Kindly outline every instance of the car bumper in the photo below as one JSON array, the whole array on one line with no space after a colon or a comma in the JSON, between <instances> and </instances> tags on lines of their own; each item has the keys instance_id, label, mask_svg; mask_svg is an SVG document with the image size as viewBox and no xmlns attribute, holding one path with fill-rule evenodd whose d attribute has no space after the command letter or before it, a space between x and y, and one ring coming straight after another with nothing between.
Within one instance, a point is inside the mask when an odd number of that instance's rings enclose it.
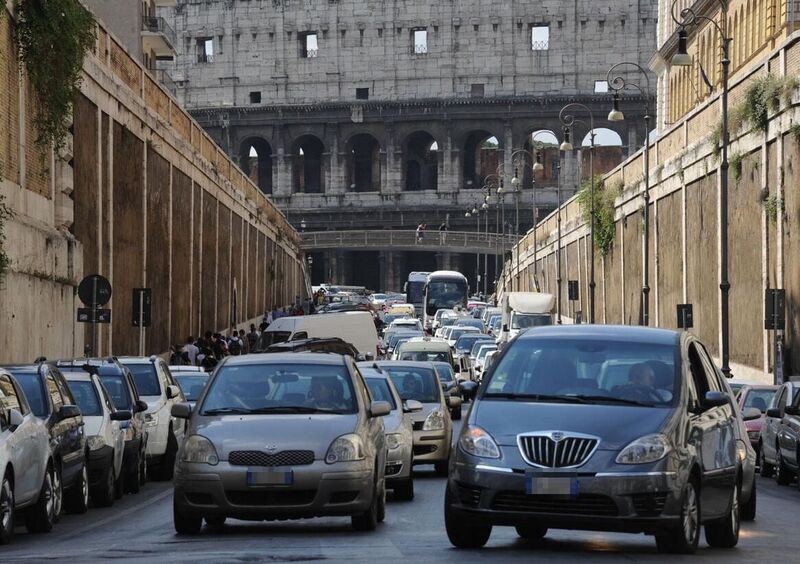
<instances>
[{"instance_id":1,"label":"car bumper","mask_svg":"<svg viewBox=\"0 0 800 564\"><path fill-rule=\"evenodd\" d=\"M450 455L451 439L451 433L446 431L415 431L413 433L413 465L430 464L448 460Z\"/></svg>"},{"instance_id":2,"label":"car bumper","mask_svg":"<svg viewBox=\"0 0 800 564\"><path fill-rule=\"evenodd\" d=\"M250 486L247 482L248 467L231 465L223 461L214 466L191 463L179 463L176 467L174 496L176 505L184 512L202 516L217 515L249 520L290 519L323 516L347 516L364 512L370 507L374 493L373 470L365 465L346 471L337 471L320 460L311 465L291 468L293 475L293 485ZM261 471L266 468L252 468Z\"/></svg>"},{"instance_id":3,"label":"car bumper","mask_svg":"<svg viewBox=\"0 0 800 564\"><path fill-rule=\"evenodd\" d=\"M577 490L573 496L526 495L526 477L524 472L507 469L499 470L490 466L456 463L448 483L453 511L493 525L510 526L533 523L552 528L653 533L678 524L680 513L679 485L675 472L639 472L579 473L575 475Z\"/></svg>"},{"instance_id":4,"label":"car bumper","mask_svg":"<svg viewBox=\"0 0 800 564\"><path fill-rule=\"evenodd\" d=\"M87 468L89 479L89 486L94 487L100 485L105 475L106 470L112 466L114 462L113 458L114 450L112 446L106 445L98 449L89 451L87 461Z\"/></svg>"},{"instance_id":5,"label":"car bumper","mask_svg":"<svg viewBox=\"0 0 800 564\"><path fill-rule=\"evenodd\" d=\"M396 449L388 451L385 467L385 475L387 484L392 484L397 482L406 480L411 476L412 470L412 447L409 445L404 445Z\"/></svg>"}]
</instances>

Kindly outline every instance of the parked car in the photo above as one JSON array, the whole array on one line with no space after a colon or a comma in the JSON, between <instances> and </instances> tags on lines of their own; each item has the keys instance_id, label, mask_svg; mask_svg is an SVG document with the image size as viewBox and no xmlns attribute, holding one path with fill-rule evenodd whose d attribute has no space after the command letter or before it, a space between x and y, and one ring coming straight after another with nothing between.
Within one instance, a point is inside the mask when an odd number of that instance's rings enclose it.
<instances>
[{"instance_id":1,"label":"parked car","mask_svg":"<svg viewBox=\"0 0 800 564\"><path fill-rule=\"evenodd\" d=\"M186 440L180 449L174 482L174 527L179 534L199 533L203 519L211 526L220 526L227 517L254 520L303 518L330 515L350 516L356 530L371 530L384 519L386 447L382 417L391 413L390 405L384 402L372 402L366 385L352 358L341 355L307 353L302 355L283 353L226 357L218 366L194 410L186 403L173 406L172 416L189 420Z\"/></svg>"},{"instance_id":2,"label":"parked car","mask_svg":"<svg viewBox=\"0 0 800 564\"><path fill-rule=\"evenodd\" d=\"M62 508L71 513L84 513L88 510L89 494L89 483L85 429L82 414L62 374L55 365L47 362L38 362L30 365L5 366L22 388L28 404L35 415L44 422L49 434L54 470L55 514L59 517Z\"/></svg>"},{"instance_id":3,"label":"parked car","mask_svg":"<svg viewBox=\"0 0 800 564\"><path fill-rule=\"evenodd\" d=\"M755 510L754 472L755 454L746 437L741 414L731 399L730 390L702 343L689 333L647 328L597 325L544 326L522 334L508 344L486 376L454 449L445 499L445 525L450 542L457 547L481 547L487 542L494 526L514 526L521 538L541 539L551 527L653 534L660 552L694 553L703 526L709 546L730 548L738 543L740 517ZM627 382L605 387L599 365L617 359L631 360Z\"/></svg>"},{"instance_id":4,"label":"parked car","mask_svg":"<svg viewBox=\"0 0 800 564\"><path fill-rule=\"evenodd\" d=\"M148 434L146 452L148 470L159 479L168 480L172 478L176 456L180 445L184 441L185 427L185 420L173 420L170 414L172 406L186 401L185 396L171 374L165 361L156 355L149 357L119 357L119 362L129 369L133 377L140 399L147 403L148 408L145 414L145 425Z\"/></svg>"},{"instance_id":5,"label":"parked car","mask_svg":"<svg viewBox=\"0 0 800 564\"><path fill-rule=\"evenodd\" d=\"M413 400L418 401L423 405L423 409L412 415L413 429L413 465L433 464L438 475L446 475L451 450L452 434L452 422L448 414L449 410L461 406L461 398L444 394L434 367L431 362L391 361L380 361L376 363L384 372L388 373L398 390L403 401Z\"/></svg>"},{"instance_id":6,"label":"parked car","mask_svg":"<svg viewBox=\"0 0 800 564\"><path fill-rule=\"evenodd\" d=\"M80 370L63 372L67 383L82 412L87 446L87 462L89 482L89 494L93 503L98 506L111 506L123 493L122 467L125 444L125 430L122 425L127 426L132 416L130 411L116 409L110 395L96 374L90 374Z\"/></svg>"},{"instance_id":7,"label":"parked car","mask_svg":"<svg viewBox=\"0 0 800 564\"><path fill-rule=\"evenodd\" d=\"M736 399L740 409L744 412L744 410L753 408L758 410L761 415L757 418L745 422L748 437L752 445L756 452L757 460L760 456L760 434L763 424L766 412L771 401L774 396L778 386L762 385L744 385L736 394Z\"/></svg>"},{"instance_id":8,"label":"parked car","mask_svg":"<svg viewBox=\"0 0 800 564\"><path fill-rule=\"evenodd\" d=\"M776 469L776 476L780 484L786 484L793 477L800 476L800 394L796 394L792 403L785 406L783 410L783 416L778 423L776 435L778 451ZM772 408L770 416L778 416L779 408ZM797 485L800 489L800 479Z\"/></svg>"},{"instance_id":9,"label":"parked car","mask_svg":"<svg viewBox=\"0 0 800 564\"><path fill-rule=\"evenodd\" d=\"M186 401L193 407L200 396L206 385L209 378L209 373L197 366L179 365L169 365L170 372L184 394Z\"/></svg>"},{"instance_id":10,"label":"parked car","mask_svg":"<svg viewBox=\"0 0 800 564\"><path fill-rule=\"evenodd\" d=\"M759 448L760 456L759 463L761 475L765 477L774 476L779 485L787 485L791 482L795 475L782 459L781 451L778 445L778 434L781 422L785 414L786 405L794 405L800 394L800 381L789 381L780 385L767 409L761 431Z\"/></svg>"},{"instance_id":11,"label":"parked car","mask_svg":"<svg viewBox=\"0 0 800 564\"><path fill-rule=\"evenodd\" d=\"M148 433L145 423L145 414L149 405L140 399L130 370L113 358L85 358L58 361L57 366L64 372L81 370L89 374L96 374L111 397L115 409L131 412L132 416L125 426L125 443L123 457L123 490L128 493L138 493L147 480L146 450Z\"/></svg>"},{"instance_id":12,"label":"parked car","mask_svg":"<svg viewBox=\"0 0 800 564\"><path fill-rule=\"evenodd\" d=\"M0 480L0 544L7 544L12 541L18 516L23 516L27 530L33 533L50 531L57 518L55 499L56 468L51 453L49 432L44 422L33 413L26 400L21 386L8 371L0 368Z\"/></svg>"},{"instance_id":13,"label":"parked car","mask_svg":"<svg viewBox=\"0 0 800 564\"><path fill-rule=\"evenodd\" d=\"M382 401L388 403L391 407L391 412L383 418L386 438L387 456L385 472L387 488L392 489L397 500L412 500L414 496L414 487L412 465L413 437L412 422L410 415L423 409L422 404L413 400L403 401L390 377L378 367L369 367L363 366L359 368L369 388L373 401Z\"/></svg>"}]
</instances>

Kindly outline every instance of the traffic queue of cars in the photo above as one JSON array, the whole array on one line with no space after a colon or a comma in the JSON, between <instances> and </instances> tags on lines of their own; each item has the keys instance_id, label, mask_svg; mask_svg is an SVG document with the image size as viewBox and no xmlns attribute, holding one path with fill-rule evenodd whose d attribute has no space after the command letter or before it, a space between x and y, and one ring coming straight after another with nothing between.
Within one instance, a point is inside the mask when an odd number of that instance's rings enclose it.
<instances>
[{"instance_id":1,"label":"traffic queue of cars","mask_svg":"<svg viewBox=\"0 0 800 564\"><path fill-rule=\"evenodd\" d=\"M99 507L111 505L125 493L137 493L147 480L148 467L162 479L171 479L175 456L183 440L183 422L173 423L170 414L173 405L185 401L183 393L173 379L165 363L158 357L145 358L131 357L120 359L111 357L50 361L42 358L31 364L10 365L0 369L0 528L0 544L11 542L16 524L24 524L30 533L49 532L63 512L84 514L92 504Z\"/></svg>"}]
</instances>

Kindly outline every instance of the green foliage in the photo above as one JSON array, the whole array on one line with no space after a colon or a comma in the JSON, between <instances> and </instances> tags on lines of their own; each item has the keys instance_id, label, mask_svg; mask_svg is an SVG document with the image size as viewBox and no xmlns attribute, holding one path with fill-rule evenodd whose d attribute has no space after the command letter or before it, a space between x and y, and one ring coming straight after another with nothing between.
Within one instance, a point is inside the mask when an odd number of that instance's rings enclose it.
<instances>
[{"instance_id":1,"label":"green foliage","mask_svg":"<svg viewBox=\"0 0 800 564\"><path fill-rule=\"evenodd\" d=\"M735 182L740 182L742 175L742 162L743 158L741 154L737 153L733 153L729 159L729 163L730 171Z\"/></svg>"},{"instance_id":2,"label":"green foliage","mask_svg":"<svg viewBox=\"0 0 800 564\"><path fill-rule=\"evenodd\" d=\"M602 177L595 175L594 182L594 243L602 256L606 256L613 246L616 231L614 218L615 210L614 202L622 191L622 183L617 183L609 188L605 186ZM591 182L588 180L583 182L576 198L581 208L583 219L587 224L592 222L592 195Z\"/></svg>"},{"instance_id":3,"label":"green foliage","mask_svg":"<svg viewBox=\"0 0 800 564\"><path fill-rule=\"evenodd\" d=\"M5 236L4 230L6 221L13 216L13 212L5 203L5 197L0 194L0 280L3 278L11 262L9 257L4 250Z\"/></svg>"},{"instance_id":4,"label":"green foliage","mask_svg":"<svg viewBox=\"0 0 800 564\"><path fill-rule=\"evenodd\" d=\"M774 193L769 195L763 203L769 220L773 224L777 223L778 217L779 215L783 216L784 206L783 200Z\"/></svg>"},{"instance_id":5,"label":"green foliage","mask_svg":"<svg viewBox=\"0 0 800 564\"><path fill-rule=\"evenodd\" d=\"M713 130L709 138L709 141L711 145L711 150L714 162L718 161L721 152L722 128L721 123Z\"/></svg>"},{"instance_id":6,"label":"green foliage","mask_svg":"<svg viewBox=\"0 0 800 564\"><path fill-rule=\"evenodd\" d=\"M749 83L740 106L735 107L731 114L741 116L742 121L736 129L732 128L733 123L729 120L730 132L736 132L746 122L754 129L767 133L769 121L769 114L779 110L781 101L787 105L791 103L794 92L800 87L800 80L795 76L779 77L772 74L767 74Z\"/></svg>"},{"instance_id":7,"label":"green foliage","mask_svg":"<svg viewBox=\"0 0 800 564\"><path fill-rule=\"evenodd\" d=\"M800 124L793 124L789 129L789 134L793 137L795 141L800 143Z\"/></svg>"},{"instance_id":8,"label":"green foliage","mask_svg":"<svg viewBox=\"0 0 800 564\"><path fill-rule=\"evenodd\" d=\"M93 16L76 0L15 0L18 23L16 28L20 59L25 66L37 104L35 108L35 123L38 133L36 142L41 148L50 145L57 149L63 147L70 123L73 103L79 90L84 56L95 42L95 25Z\"/></svg>"}]
</instances>

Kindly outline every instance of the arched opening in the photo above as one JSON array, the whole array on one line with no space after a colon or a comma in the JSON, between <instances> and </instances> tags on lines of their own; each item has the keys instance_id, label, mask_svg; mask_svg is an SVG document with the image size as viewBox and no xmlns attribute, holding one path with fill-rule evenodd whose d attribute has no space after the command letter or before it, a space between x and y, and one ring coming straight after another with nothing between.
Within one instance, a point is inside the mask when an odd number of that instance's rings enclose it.
<instances>
[{"instance_id":1,"label":"arched opening","mask_svg":"<svg viewBox=\"0 0 800 564\"><path fill-rule=\"evenodd\" d=\"M351 138L347 146L347 183L350 191L359 192L375 192L380 191L381 172L380 153L380 147L376 138L369 134L358 134Z\"/></svg>"},{"instance_id":2,"label":"arched opening","mask_svg":"<svg viewBox=\"0 0 800 564\"><path fill-rule=\"evenodd\" d=\"M513 162L517 175L521 182L522 189L531 189L534 183L541 184L555 184L560 176L561 163L558 139L552 130L537 130L528 135L523 146L524 151L515 155ZM542 168L534 172L533 167L537 161Z\"/></svg>"},{"instance_id":3,"label":"arched opening","mask_svg":"<svg viewBox=\"0 0 800 564\"><path fill-rule=\"evenodd\" d=\"M468 135L465 143L463 157L463 175L465 184L479 189L484 183L487 176L496 173L498 166L501 161L500 150L500 144L498 138L489 132L484 130L472 132Z\"/></svg>"},{"instance_id":4,"label":"arched opening","mask_svg":"<svg viewBox=\"0 0 800 564\"><path fill-rule=\"evenodd\" d=\"M590 159L590 151L581 151L582 180L587 180L592 172L595 176L604 174L611 171L625 159L625 149L623 145L621 136L616 132L607 128L594 128L595 137L594 144L593 159ZM588 132L581 143L584 148L591 146L591 132Z\"/></svg>"},{"instance_id":5,"label":"arched opening","mask_svg":"<svg viewBox=\"0 0 800 564\"><path fill-rule=\"evenodd\" d=\"M295 141L292 148L293 166L293 193L324 193L324 184L322 170L322 159L324 148L323 142L313 135L304 135Z\"/></svg>"},{"instance_id":6,"label":"arched opening","mask_svg":"<svg viewBox=\"0 0 800 564\"><path fill-rule=\"evenodd\" d=\"M596 147L603 146L622 146L623 144L621 136L617 132L607 128L594 128L595 138L594 143ZM583 138L582 146L587 147L591 146L591 139L590 137L591 131Z\"/></svg>"},{"instance_id":7,"label":"arched opening","mask_svg":"<svg viewBox=\"0 0 800 564\"><path fill-rule=\"evenodd\" d=\"M262 193L267 194L272 194L272 150L270 145L266 140L259 138L251 138L244 141L240 148L240 159L239 163L241 168L251 181L258 186Z\"/></svg>"},{"instance_id":8,"label":"arched opening","mask_svg":"<svg viewBox=\"0 0 800 564\"><path fill-rule=\"evenodd\" d=\"M421 130L410 135L406 144L405 157L406 164L405 169L405 190L409 191L430 190L438 190L438 169L439 151L438 142L428 133Z\"/></svg>"}]
</instances>

